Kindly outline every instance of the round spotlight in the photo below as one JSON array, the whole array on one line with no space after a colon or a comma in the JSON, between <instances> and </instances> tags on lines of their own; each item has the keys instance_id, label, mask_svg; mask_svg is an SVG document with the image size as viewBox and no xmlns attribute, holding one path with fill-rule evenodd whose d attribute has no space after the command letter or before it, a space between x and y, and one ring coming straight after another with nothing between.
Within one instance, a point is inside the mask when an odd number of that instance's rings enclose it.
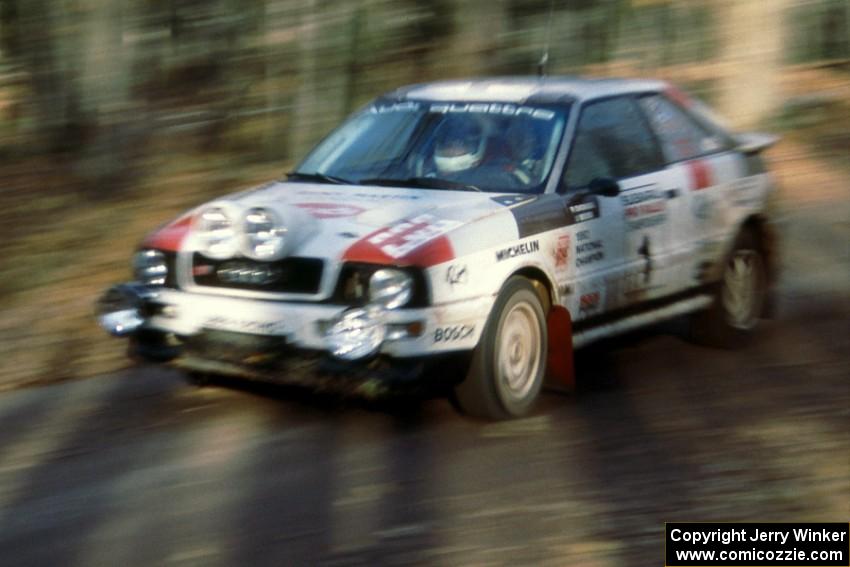
<instances>
[{"instance_id":1,"label":"round spotlight","mask_svg":"<svg viewBox=\"0 0 850 567\"><path fill-rule=\"evenodd\" d=\"M245 242L244 251L245 255L256 260L277 260L283 255L284 247L288 230L273 211L265 208L252 208L245 214L243 222L244 242Z\"/></svg>"},{"instance_id":2,"label":"round spotlight","mask_svg":"<svg viewBox=\"0 0 850 567\"><path fill-rule=\"evenodd\" d=\"M201 253L213 259L225 259L234 256L237 251L238 245L233 214L227 210L224 206L214 205L203 210L196 219L195 227L201 242Z\"/></svg>"},{"instance_id":3,"label":"round spotlight","mask_svg":"<svg viewBox=\"0 0 850 567\"><path fill-rule=\"evenodd\" d=\"M383 320L382 309L376 306L368 306L363 308L352 308L342 313L326 332L326 339L331 352L336 357L346 360L355 360L372 356L378 352L385 338L386 332L386 326Z\"/></svg>"}]
</instances>

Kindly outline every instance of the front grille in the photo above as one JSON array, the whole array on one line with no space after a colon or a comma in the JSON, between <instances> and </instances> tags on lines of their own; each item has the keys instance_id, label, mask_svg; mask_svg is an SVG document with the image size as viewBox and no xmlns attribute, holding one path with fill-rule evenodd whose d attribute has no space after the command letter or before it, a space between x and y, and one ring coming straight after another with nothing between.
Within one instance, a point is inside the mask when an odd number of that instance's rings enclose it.
<instances>
[{"instance_id":1,"label":"front grille","mask_svg":"<svg viewBox=\"0 0 850 567\"><path fill-rule=\"evenodd\" d=\"M272 262L261 262L245 258L222 260L210 259L196 252L192 259L192 278L197 285L217 288L246 290L281 293L316 294L320 287L324 264L321 259L292 257Z\"/></svg>"}]
</instances>

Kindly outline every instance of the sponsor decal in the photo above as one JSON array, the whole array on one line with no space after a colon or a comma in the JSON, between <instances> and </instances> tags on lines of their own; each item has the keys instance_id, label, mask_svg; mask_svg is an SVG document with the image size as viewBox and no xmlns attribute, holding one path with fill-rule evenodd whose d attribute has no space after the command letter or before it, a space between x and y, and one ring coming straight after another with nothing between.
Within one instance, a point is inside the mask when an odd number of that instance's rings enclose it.
<instances>
[{"instance_id":1,"label":"sponsor decal","mask_svg":"<svg viewBox=\"0 0 850 567\"><path fill-rule=\"evenodd\" d=\"M656 189L652 189L633 193L628 193L621 196L621 201L624 208L624 217L629 230L636 230L660 225L667 221L666 206L666 200L662 192Z\"/></svg>"},{"instance_id":2,"label":"sponsor decal","mask_svg":"<svg viewBox=\"0 0 850 567\"><path fill-rule=\"evenodd\" d=\"M370 107L369 112L372 114L381 114L397 112L413 112L419 110L421 106L420 103L412 101L407 101L403 102L399 102L386 104L380 104Z\"/></svg>"},{"instance_id":3,"label":"sponsor decal","mask_svg":"<svg viewBox=\"0 0 850 567\"><path fill-rule=\"evenodd\" d=\"M554 249L553 253L556 269L562 269L567 267L569 257L570 239L569 233L558 237L555 249Z\"/></svg>"},{"instance_id":4,"label":"sponsor decal","mask_svg":"<svg viewBox=\"0 0 850 567\"><path fill-rule=\"evenodd\" d=\"M601 304L601 294L598 290L593 292L580 295L579 310L582 315L586 315L594 312L598 310Z\"/></svg>"},{"instance_id":5,"label":"sponsor decal","mask_svg":"<svg viewBox=\"0 0 850 567\"><path fill-rule=\"evenodd\" d=\"M593 240L589 230L579 231L576 235L577 240L576 249L576 267L582 267L600 261L604 259L604 248L602 240Z\"/></svg>"},{"instance_id":6,"label":"sponsor decal","mask_svg":"<svg viewBox=\"0 0 850 567\"><path fill-rule=\"evenodd\" d=\"M436 328L434 334L434 343L445 342L453 342L469 338L473 333L475 329L475 325L455 325Z\"/></svg>"},{"instance_id":7,"label":"sponsor decal","mask_svg":"<svg viewBox=\"0 0 850 567\"><path fill-rule=\"evenodd\" d=\"M242 319L223 316L216 316L207 320L204 324L204 328L208 329L234 331L255 334L277 335L285 333L286 329L283 321L279 320L273 321L259 321L247 319Z\"/></svg>"},{"instance_id":8,"label":"sponsor decal","mask_svg":"<svg viewBox=\"0 0 850 567\"><path fill-rule=\"evenodd\" d=\"M524 115L536 119L549 121L555 118L556 112L547 109L524 106L519 106L514 104L494 103L435 103L430 106L429 112L442 114L451 113L481 113L502 115L509 116L519 116Z\"/></svg>"},{"instance_id":9,"label":"sponsor decal","mask_svg":"<svg viewBox=\"0 0 850 567\"><path fill-rule=\"evenodd\" d=\"M573 217L575 223L598 218L599 214L598 206L597 202L594 200L581 203L570 205L569 210Z\"/></svg>"},{"instance_id":10,"label":"sponsor decal","mask_svg":"<svg viewBox=\"0 0 850 567\"><path fill-rule=\"evenodd\" d=\"M296 203L295 206L305 210L312 216L319 219L336 218L341 218L355 216L367 210L357 206L345 204L310 202L308 203Z\"/></svg>"},{"instance_id":11,"label":"sponsor decal","mask_svg":"<svg viewBox=\"0 0 850 567\"><path fill-rule=\"evenodd\" d=\"M653 264L650 246L650 241L648 236L644 236L642 244L638 250L639 255L643 257L645 262L643 273L644 277L644 283L649 284L652 276Z\"/></svg>"},{"instance_id":12,"label":"sponsor decal","mask_svg":"<svg viewBox=\"0 0 850 567\"><path fill-rule=\"evenodd\" d=\"M430 214L423 214L410 219L402 221L378 231L367 238L367 242L378 247L383 252L393 258L401 258L420 246L460 225L459 221L439 219Z\"/></svg>"},{"instance_id":13,"label":"sponsor decal","mask_svg":"<svg viewBox=\"0 0 850 567\"><path fill-rule=\"evenodd\" d=\"M467 284L468 280L468 270L466 265L452 265L447 269L446 276L446 280L451 286Z\"/></svg>"},{"instance_id":14,"label":"sponsor decal","mask_svg":"<svg viewBox=\"0 0 850 567\"><path fill-rule=\"evenodd\" d=\"M411 265L431 266L449 261L454 259L454 253L451 243L445 233L462 224L458 221L439 219L429 214L423 214L382 228L363 238L351 246L343 255L343 260L385 264L402 261Z\"/></svg>"},{"instance_id":15,"label":"sponsor decal","mask_svg":"<svg viewBox=\"0 0 850 567\"><path fill-rule=\"evenodd\" d=\"M501 261L523 255L534 253L539 251L539 240L535 240L515 245L498 251L496 253L496 260Z\"/></svg>"}]
</instances>

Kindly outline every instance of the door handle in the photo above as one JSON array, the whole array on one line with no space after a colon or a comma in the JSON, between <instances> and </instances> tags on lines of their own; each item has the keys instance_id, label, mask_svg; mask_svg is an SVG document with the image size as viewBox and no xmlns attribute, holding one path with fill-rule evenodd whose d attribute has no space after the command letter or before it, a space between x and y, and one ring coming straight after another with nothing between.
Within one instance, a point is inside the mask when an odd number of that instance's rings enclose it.
<instances>
[{"instance_id":1,"label":"door handle","mask_svg":"<svg viewBox=\"0 0 850 567\"><path fill-rule=\"evenodd\" d=\"M680 190L676 188L672 188L674 189L670 189L665 192L667 199L672 199L678 197L680 193Z\"/></svg>"}]
</instances>

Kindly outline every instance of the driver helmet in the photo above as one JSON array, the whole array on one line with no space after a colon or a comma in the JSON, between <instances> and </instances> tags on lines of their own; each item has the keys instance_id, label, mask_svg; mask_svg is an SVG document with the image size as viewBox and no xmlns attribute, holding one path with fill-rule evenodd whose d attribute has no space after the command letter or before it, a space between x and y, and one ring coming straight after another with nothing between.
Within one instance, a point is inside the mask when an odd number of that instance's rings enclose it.
<instances>
[{"instance_id":1,"label":"driver helmet","mask_svg":"<svg viewBox=\"0 0 850 567\"><path fill-rule=\"evenodd\" d=\"M434 162L440 173L457 173L477 166L483 159L486 147L486 134L480 122L467 114L462 115L449 116L439 125L435 133Z\"/></svg>"}]
</instances>

